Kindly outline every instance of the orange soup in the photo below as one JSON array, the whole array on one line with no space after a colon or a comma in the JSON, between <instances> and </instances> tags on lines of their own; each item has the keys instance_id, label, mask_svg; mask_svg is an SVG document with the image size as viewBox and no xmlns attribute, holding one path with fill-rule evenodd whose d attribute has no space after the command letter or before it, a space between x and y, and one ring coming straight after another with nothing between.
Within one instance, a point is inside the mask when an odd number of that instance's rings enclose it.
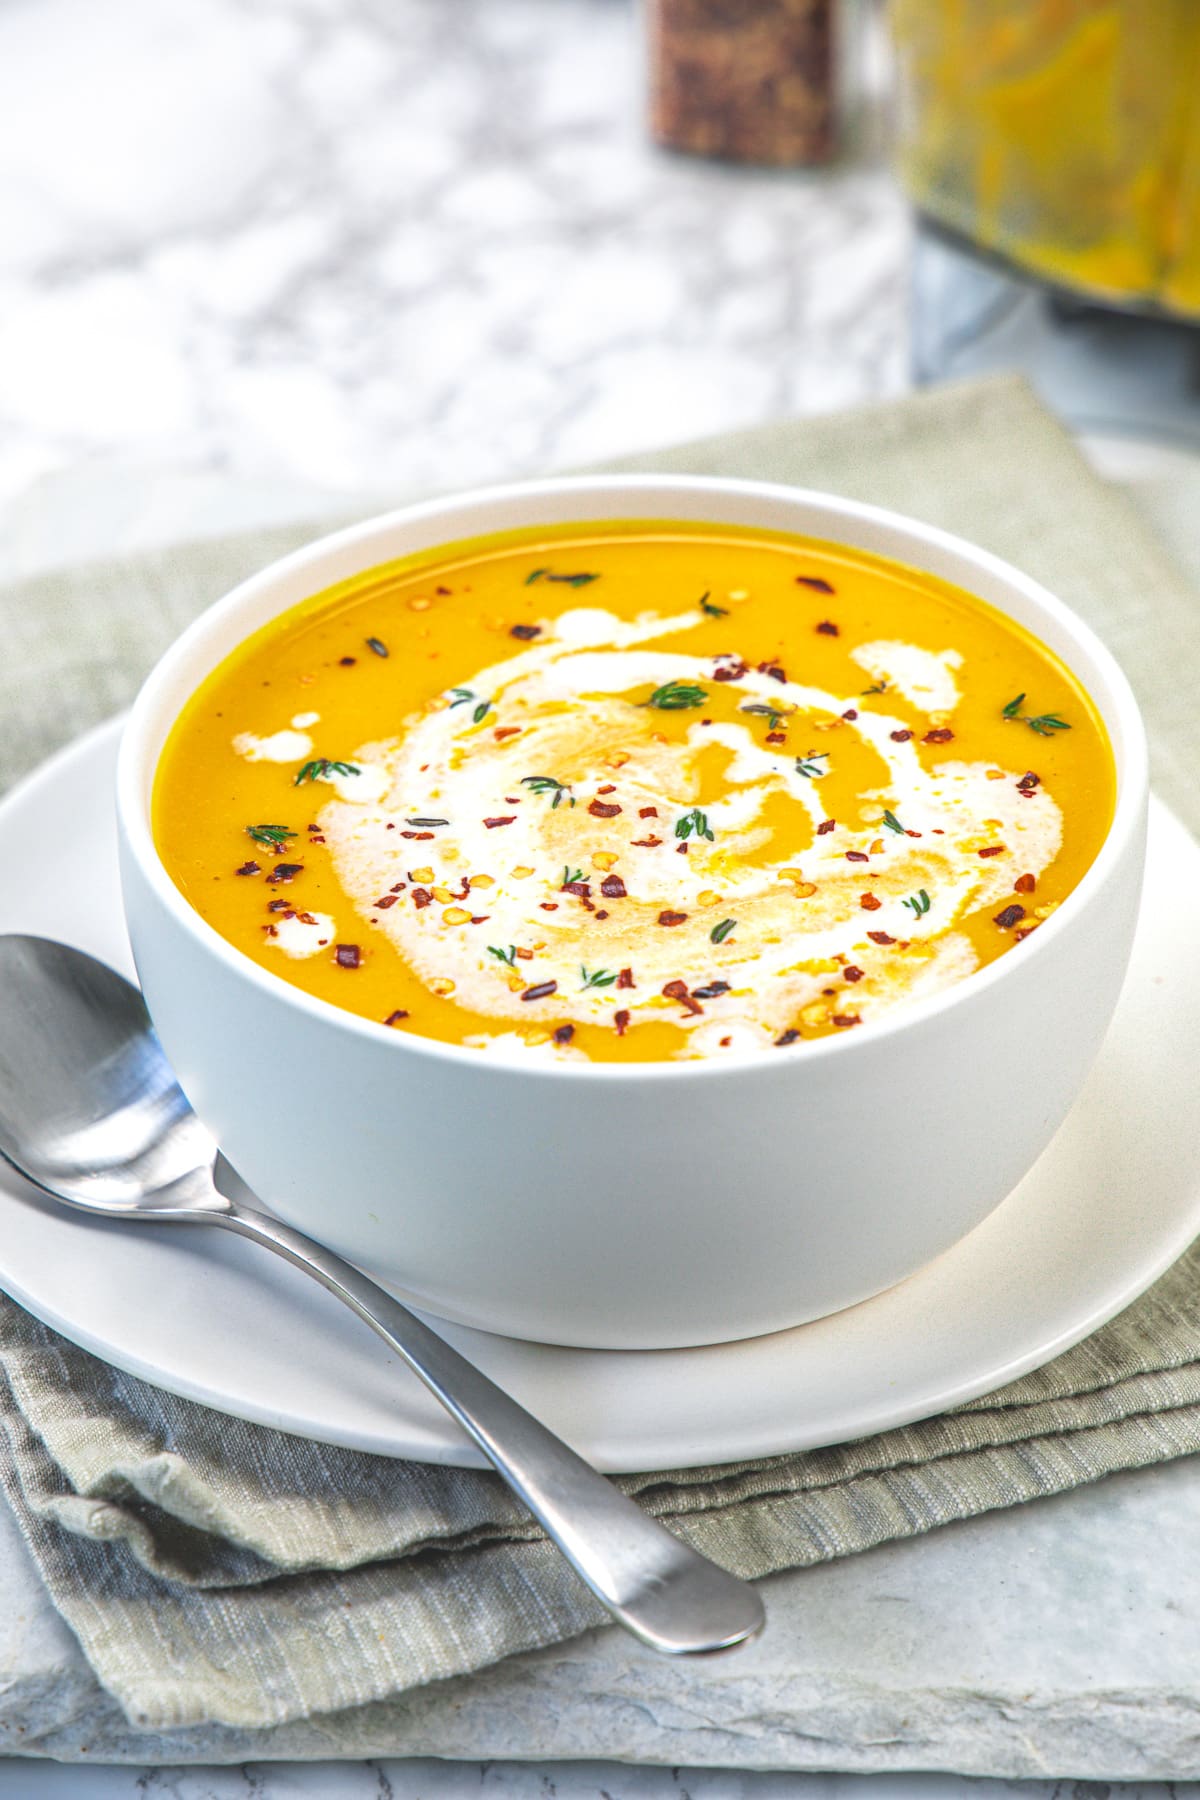
<instances>
[{"instance_id":1,"label":"orange soup","mask_svg":"<svg viewBox=\"0 0 1200 1800\"><path fill-rule=\"evenodd\" d=\"M1112 752L1088 695L1049 650L976 598L932 576L844 546L737 527L606 521L477 539L380 567L310 599L251 637L212 674L185 708L163 752L154 793L154 836L168 872L203 919L263 968L325 1000L394 1029L486 1051L558 1060L662 1060L784 1050L859 1027L960 980L1027 940L1079 882L1107 833L1115 800Z\"/></svg>"}]
</instances>

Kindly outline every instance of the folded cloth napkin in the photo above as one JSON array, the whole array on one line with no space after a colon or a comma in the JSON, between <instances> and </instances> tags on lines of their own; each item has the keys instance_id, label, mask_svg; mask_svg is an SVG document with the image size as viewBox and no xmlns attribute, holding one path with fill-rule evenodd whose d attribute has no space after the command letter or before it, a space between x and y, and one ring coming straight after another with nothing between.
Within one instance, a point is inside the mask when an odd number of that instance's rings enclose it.
<instances>
[{"instance_id":1,"label":"folded cloth napkin","mask_svg":"<svg viewBox=\"0 0 1200 1800\"><path fill-rule=\"evenodd\" d=\"M0 1476L52 1599L135 1727L164 1731L206 1722L253 1729L353 1708L579 1633L605 1616L495 1477L330 1449L227 1418L112 1370L0 1298ZM836 1448L727 1466L626 1477L622 1485L710 1556L747 1576L813 1563L1200 1449L1200 1252L1194 1250L1119 1318L1043 1369L953 1413ZM1184 673L1199 666L1200 615L1193 592L1132 507L1091 473L1071 442L1020 383L1006 379L944 390L839 418L791 422L625 462L619 467L753 476L809 485L888 504L969 536L1038 575L1099 628L1134 680L1151 727L1158 791L1198 830L1200 723ZM23 582L1 594L0 784L127 700L152 658L192 615L241 576L314 532L310 526L202 544Z\"/></svg>"}]
</instances>

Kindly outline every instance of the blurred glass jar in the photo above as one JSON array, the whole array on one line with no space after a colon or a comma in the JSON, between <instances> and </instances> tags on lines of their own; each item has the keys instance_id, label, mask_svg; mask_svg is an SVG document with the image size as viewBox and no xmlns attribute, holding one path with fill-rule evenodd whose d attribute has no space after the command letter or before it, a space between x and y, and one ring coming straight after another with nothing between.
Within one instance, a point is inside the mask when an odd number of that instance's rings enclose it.
<instances>
[{"instance_id":1,"label":"blurred glass jar","mask_svg":"<svg viewBox=\"0 0 1200 1800\"><path fill-rule=\"evenodd\" d=\"M899 69L900 160L904 179L919 208L939 224L1058 286L1110 304L1159 307L1180 316L1200 319L1200 0L891 0Z\"/></svg>"}]
</instances>

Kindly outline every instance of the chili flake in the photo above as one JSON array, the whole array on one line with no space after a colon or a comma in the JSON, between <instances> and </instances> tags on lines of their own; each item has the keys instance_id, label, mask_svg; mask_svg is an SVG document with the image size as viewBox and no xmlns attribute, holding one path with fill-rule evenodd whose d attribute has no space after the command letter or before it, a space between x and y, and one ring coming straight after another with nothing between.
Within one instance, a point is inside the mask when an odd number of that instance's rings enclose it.
<instances>
[{"instance_id":1,"label":"chili flake","mask_svg":"<svg viewBox=\"0 0 1200 1800\"><path fill-rule=\"evenodd\" d=\"M272 873L267 877L267 882L273 885L291 882L295 876L303 872L303 864L277 863Z\"/></svg>"},{"instance_id":2,"label":"chili flake","mask_svg":"<svg viewBox=\"0 0 1200 1800\"><path fill-rule=\"evenodd\" d=\"M595 817L606 818L612 818L621 813L622 809L619 805L606 803L598 799L593 799L588 808L589 814ZM612 791L611 787L604 791Z\"/></svg>"},{"instance_id":3,"label":"chili flake","mask_svg":"<svg viewBox=\"0 0 1200 1800\"><path fill-rule=\"evenodd\" d=\"M817 835L825 835L834 830L836 826L836 819L829 818L824 820L817 825Z\"/></svg>"},{"instance_id":4,"label":"chili flake","mask_svg":"<svg viewBox=\"0 0 1200 1800\"><path fill-rule=\"evenodd\" d=\"M604 879L601 884L601 893L606 899L627 898L627 891L623 881L618 875L612 874Z\"/></svg>"},{"instance_id":5,"label":"chili flake","mask_svg":"<svg viewBox=\"0 0 1200 1800\"><path fill-rule=\"evenodd\" d=\"M858 1014L834 1014L831 1021L835 1027L844 1028L855 1026L862 1022Z\"/></svg>"},{"instance_id":6,"label":"chili flake","mask_svg":"<svg viewBox=\"0 0 1200 1800\"><path fill-rule=\"evenodd\" d=\"M386 1026L393 1026L403 1019L407 1019L410 1015L408 1011L404 1009L396 1009L388 1015L388 1017L382 1021Z\"/></svg>"},{"instance_id":7,"label":"chili flake","mask_svg":"<svg viewBox=\"0 0 1200 1800\"><path fill-rule=\"evenodd\" d=\"M1034 892L1036 888L1036 877L1031 873L1024 873L1014 881L1014 891L1019 893L1026 894Z\"/></svg>"},{"instance_id":8,"label":"chili flake","mask_svg":"<svg viewBox=\"0 0 1200 1800\"><path fill-rule=\"evenodd\" d=\"M535 624L518 624L511 627L509 635L516 639L524 641L531 641L541 635L542 627Z\"/></svg>"},{"instance_id":9,"label":"chili flake","mask_svg":"<svg viewBox=\"0 0 1200 1800\"><path fill-rule=\"evenodd\" d=\"M774 1042L776 1047L785 1047L789 1046L800 1038L801 1034L798 1028L787 1028Z\"/></svg>"},{"instance_id":10,"label":"chili flake","mask_svg":"<svg viewBox=\"0 0 1200 1800\"><path fill-rule=\"evenodd\" d=\"M894 731L889 734L892 741L900 743L909 741L913 737L913 732L908 729L903 729Z\"/></svg>"},{"instance_id":11,"label":"chili flake","mask_svg":"<svg viewBox=\"0 0 1200 1800\"><path fill-rule=\"evenodd\" d=\"M840 636L839 627L833 621L825 620L818 623L815 627L815 631L819 634L835 637Z\"/></svg>"},{"instance_id":12,"label":"chili flake","mask_svg":"<svg viewBox=\"0 0 1200 1800\"><path fill-rule=\"evenodd\" d=\"M833 594L836 590L828 581L821 577L798 575L795 578L796 583L807 586L815 591L827 594Z\"/></svg>"},{"instance_id":13,"label":"chili flake","mask_svg":"<svg viewBox=\"0 0 1200 1800\"><path fill-rule=\"evenodd\" d=\"M627 967L619 970L615 986L618 990L625 989L632 989L636 986L631 968Z\"/></svg>"},{"instance_id":14,"label":"chili flake","mask_svg":"<svg viewBox=\"0 0 1200 1800\"><path fill-rule=\"evenodd\" d=\"M872 941L879 945L884 946L894 944L896 939L885 932L879 931L870 931L866 934Z\"/></svg>"},{"instance_id":15,"label":"chili flake","mask_svg":"<svg viewBox=\"0 0 1200 1800\"><path fill-rule=\"evenodd\" d=\"M1019 904L1013 903L1003 908L1000 913L994 916L994 923L1002 929L1009 929L1020 922L1026 915L1025 908Z\"/></svg>"},{"instance_id":16,"label":"chili flake","mask_svg":"<svg viewBox=\"0 0 1200 1800\"><path fill-rule=\"evenodd\" d=\"M869 893L860 894L860 907L865 910L871 911L880 909L882 902L873 894Z\"/></svg>"},{"instance_id":17,"label":"chili flake","mask_svg":"<svg viewBox=\"0 0 1200 1800\"><path fill-rule=\"evenodd\" d=\"M673 927L686 922L688 915L684 913L665 910L658 915L658 925L666 927Z\"/></svg>"},{"instance_id":18,"label":"chili flake","mask_svg":"<svg viewBox=\"0 0 1200 1800\"><path fill-rule=\"evenodd\" d=\"M355 944L337 944L335 951L335 959L338 966L347 969L358 969L361 964L361 954L360 947Z\"/></svg>"},{"instance_id":19,"label":"chili flake","mask_svg":"<svg viewBox=\"0 0 1200 1800\"><path fill-rule=\"evenodd\" d=\"M676 1000L685 1007L687 1014L691 1016L701 1014L704 1010L689 993L685 982L677 979L667 982L663 987L662 992L664 996Z\"/></svg>"},{"instance_id":20,"label":"chili flake","mask_svg":"<svg viewBox=\"0 0 1200 1800\"><path fill-rule=\"evenodd\" d=\"M515 815L484 818L483 823L488 830L506 826L514 822Z\"/></svg>"},{"instance_id":21,"label":"chili flake","mask_svg":"<svg viewBox=\"0 0 1200 1800\"><path fill-rule=\"evenodd\" d=\"M553 1036L554 1041L559 1044L568 1044L574 1036L575 1028L572 1024L568 1023L555 1029Z\"/></svg>"},{"instance_id":22,"label":"chili flake","mask_svg":"<svg viewBox=\"0 0 1200 1800\"><path fill-rule=\"evenodd\" d=\"M925 734L922 741L929 744L943 744L953 740L955 734L948 728L943 727L932 729Z\"/></svg>"},{"instance_id":23,"label":"chili flake","mask_svg":"<svg viewBox=\"0 0 1200 1800\"><path fill-rule=\"evenodd\" d=\"M412 899L415 907L419 910L431 904L433 897L431 892L423 887L415 886L412 890Z\"/></svg>"},{"instance_id":24,"label":"chili flake","mask_svg":"<svg viewBox=\"0 0 1200 1800\"><path fill-rule=\"evenodd\" d=\"M236 875L245 877L255 875L261 873L261 866L256 862L251 860L240 866L234 871Z\"/></svg>"},{"instance_id":25,"label":"chili flake","mask_svg":"<svg viewBox=\"0 0 1200 1800\"><path fill-rule=\"evenodd\" d=\"M521 995L522 1001L528 1002L551 996L557 991L557 980L553 980L530 987L524 990Z\"/></svg>"}]
</instances>

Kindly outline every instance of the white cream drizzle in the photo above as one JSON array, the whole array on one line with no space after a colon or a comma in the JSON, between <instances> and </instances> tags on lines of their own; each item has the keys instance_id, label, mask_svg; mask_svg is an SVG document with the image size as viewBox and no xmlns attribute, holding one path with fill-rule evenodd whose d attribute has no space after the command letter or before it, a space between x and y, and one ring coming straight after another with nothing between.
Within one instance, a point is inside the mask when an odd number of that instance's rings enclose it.
<instances>
[{"instance_id":1,"label":"white cream drizzle","mask_svg":"<svg viewBox=\"0 0 1200 1800\"><path fill-rule=\"evenodd\" d=\"M335 933L335 922L331 916L323 913L302 915L298 913L290 917L280 914L273 921L266 935L267 944L292 958L308 958L327 948L332 943Z\"/></svg>"},{"instance_id":2,"label":"white cream drizzle","mask_svg":"<svg viewBox=\"0 0 1200 1800\"><path fill-rule=\"evenodd\" d=\"M664 714L632 702L650 687L678 680L827 719L855 708L855 699L747 670L736 682L713 683L714 661L672 651L660 641L701 622L699 612L625 623L596 607L561 614L547 639L472 676L469 689L492 705L478 725L469 706L412 714L398 736L352 752L361 777L328 778L335 793L318 818L344 892L425 981L453 980L455 1001L496 1021L495 1034L465 1040L507 1056L532 1053L523 1034L549 1020L611 1025L618 1007L636 1024L664 1018L687 1028L687 1056L711 1056L767 1047L807 1009L868 1018L960 979L976 966L976 952L957 922L980 906L1011 902L1017 873L1041 874L1060 848L1062 815L1045 788L1024 796L1014 774L989 780L987 764L948 759L924 768L914 742L891 739L905 721L874 708L809 741L799 719L792 720L786 749L763 744L762 719L701 725L698 709L682 743L656 741ZM877 753L881 779L856 816L817 836L801 858L767 859L766 801L781 792L806 810L815 828L827 816L821 781L796 772L797 753L811 749L833 759L853 735ZM944 713L957 699L958 655L889 641L853 653L858 662L923 708ZM700 801L700 755L727 752L726 794L703 805L715 841L691 837L686 856L676 855L675 822ZM680 977L693 989L724 981L730 989L691 1016L660 990ZM538 774L569 782L577 805L532 792L521 779ZM633 971L635 988L585 987L582 968ZM603 922L560 886L567 868L582 871ZM445 817L431 841L400 838L411 817ZM556 980L553 998L526 1003L509 984L515 969L528 988ZM588 805L609 784L619 816L593 818ZM512 944L535 953L511 967L488 953ZM407 890L382 913L371 904L400 881ZM451 892L418 909L412 887ZM711 943L712 928L728 917L738 922L720 945ZM904 902L924 890L931 904L922 917ZM621 878L625 897L603 896L607 875ZM539 1043L538 1055L579 1055L579 1051ZM904 835L881 824L885 807L901 820ZM688 915L677 927L658 923L663 911ZM594 865L598 853L618 858L611 870ZM879 947L867 933L884 933L898 942ZM464 880L491 877L463 897ZM978 849L995 844L1004 852L982 859ZM862 909L863 893L879 899L877 909ZM519 731L497 741L497 724ZM635 847L655 835L658 848Z\"/></svg>"},{"instance_id":3,"label":"white cream drizzle","mask_svg":"<svg viewBox=\"0 0 1200 1800\"><path fill-rule=\"evenodd\" d=\"M266 737L249 732L239 733L233 740L233 747L237 754L251 762L265 761L275 763L302 762L311 752L313 739L304 732L296 729L282 729Z\"/></svg>"}]
</instances>

